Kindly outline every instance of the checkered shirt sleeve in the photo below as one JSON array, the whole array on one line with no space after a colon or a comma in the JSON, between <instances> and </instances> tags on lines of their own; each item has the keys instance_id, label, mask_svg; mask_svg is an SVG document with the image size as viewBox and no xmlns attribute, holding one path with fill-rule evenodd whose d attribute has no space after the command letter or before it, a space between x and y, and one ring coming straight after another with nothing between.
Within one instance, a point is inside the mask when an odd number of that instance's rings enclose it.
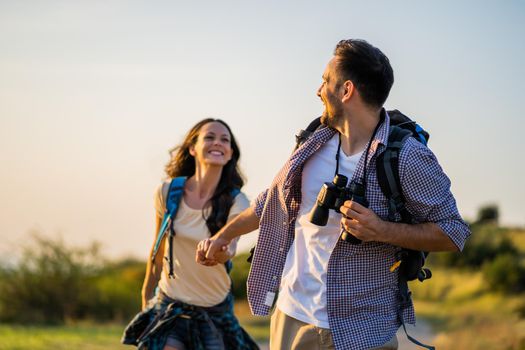
<instances>
[{"instance_id":1,"label":"checkered shirt sleeve","mask_svg":"<svg viewBox=\"0 0 525 350\"><path fill-rule=\"evenodd\" d=\"M458 211L455 200L450 190L450 181L439 164L435 156L431 150L414 139L409 137L401 151L399 161L399 171L403 195L405 196L407 208L417 222L432 222L437 224L450 238L461 251L470 233L468 226L462 219Z\"/></svg>"},{"instance_id":2,"label":"checkered shirt sleeve","mask_svg":"<svg viewBox=\"0 0 525 350\"><path fill-rule=\"evenodd\" d=\"M267 196L268 192L267 188L259 194L254 201L253 200L252 206L254 209L256 215L260 220L263 211Z\"/></svg>"}]
</instances>

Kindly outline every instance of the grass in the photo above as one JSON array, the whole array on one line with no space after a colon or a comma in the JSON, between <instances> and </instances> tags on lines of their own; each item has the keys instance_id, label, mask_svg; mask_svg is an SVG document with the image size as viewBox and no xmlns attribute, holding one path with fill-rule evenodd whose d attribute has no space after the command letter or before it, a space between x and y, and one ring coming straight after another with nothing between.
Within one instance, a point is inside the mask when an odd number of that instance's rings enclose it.
<instances>
[{"instance_id":1,"label":"grass","mask_svg":"<svg viewBox=\"0 0 525 350\"><path fill-rule=\"evenodd\" d=\"M0 350L24 350L28 349L37 350L46 350L50 349L59 350L117 350L134 349L134 347L127 346L120 344L120 339L125 326L120 324L110 324L98 325L91 323L78 323L78 324L62 326L30 326L8 325L4 324L0 325ZM235 306L235 311L238 316L240 322L250 335L259 343L267 343L269 335L269 317L260 317L252 316L248 306L246 302L240 301Z\"/></svg>"},{"instance_id":2,"label":"grass","mask_svg":"<svg viewBox=\"0 0 525 350\"><path fill-rule=\"evenodd\" d=\"M123 329L122 325L111 324L107 325L80 324L74 325L56 327L46 326L20 326L0 325L0 350L23 350L27 349L40 350L46 350L50 349L61 350L69 350L73 349L84 350L88 350L131 349L131 347L121 345L119 341Z\"/></svg>"},{"instance_id":3,"label":"grass","mask_svg":"<svg viewBox=\"0 0 525 350\"><path fill-rule=\"evenodd\" d=\"M426 320L433 326L436 336L431 343L441 350L457 349L516 350L525 350L525 320L519 311L525 308L525 295L507 296L485 290L482 277L480 272L465 272L453 270L433 268L433 278L423 283L412 283L411 287L415 300L417 316ZM53 349L62 350L71 349L88 350L133 349L119 343L124 326L119 324L110 324L98 325L87 323L81 323L72 325L56 327L0 325L0 350L18 350L27 349L42 350ZM267 343L269 335L269 317L253 317L246 302L240 301L235 306L235 311L241 323L252 337L260 344Z\"/></svg>"},{"instance_id":4,"label":"grass","mask_svg":"<svg viewBox=\"0 0 525 350\"><path fill-rule=\"evenodd\" d=\"M262 316L253 316L246 301L238 301L235 306L235 313L238 317L239 321L246 331L259 343L267 343L269 339L270 325L270 316L260 317Z\"/></svg>"},{"instance_id":5,"label":"grass","mask_svg":"<svg viewBox=\"0 0 525 350\"><path fill-rule=\"evenodd\" d=\"M431 343L441 350L461 349L510 350L525 350L525 294L509 296L488 291L485 287L480 271L469 272L433 267L433 278L423 283L411 282L417 316L424 319L431 324L436 336ZM73 349L86 350L133 349L119 343L124 326L119 324L98 325L86 323L80 323L71 325L58 327L49 327L36 326L32 327L0 325L0 350L16 350L29 349L40 350L55 349L60 350ZM241 323L252 337L260 344L267 343L269 335L269 317L260 317L252 316L246 301L238 301L235 306L235 311Z\"/></svg>"},{"instance_id":6,"label":"grass","mask_svg":"<svg viewBox=\"0 0 525 350\"><path fill-rule=\"evenodd\" d=\"M509 296L489 291L485 288L482 276L480 271L468 272L439 268L433 268L433 278L423 283L413 282L411 286L413 293L417 316L425 319L432 325L436 334L434 345L441 350L455 349L520 350L525 349L525 320L522 315L525 301L525 294Z\"/></svg>"}]
</instances>

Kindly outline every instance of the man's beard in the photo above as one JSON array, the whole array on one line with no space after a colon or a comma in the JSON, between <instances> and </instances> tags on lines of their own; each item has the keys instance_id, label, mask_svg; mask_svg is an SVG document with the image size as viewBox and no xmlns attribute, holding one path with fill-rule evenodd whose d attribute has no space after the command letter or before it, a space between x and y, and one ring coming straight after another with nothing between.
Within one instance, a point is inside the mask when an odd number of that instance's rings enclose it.
<instances>
[{"instance_id":1,"label":"man's beard","mask_svg":"<svg viewBox=\"0 0 525 350\"><path fill-rule=\"evenodd\" d=\"M343 111L341 107L342 106L337 105L337 103L331 103L332 111L328 113L328 108L325 102L325 108L322 115L320 120L323 125L334 128L340 121L343 117Z\"/></svg>"}]
</instances>

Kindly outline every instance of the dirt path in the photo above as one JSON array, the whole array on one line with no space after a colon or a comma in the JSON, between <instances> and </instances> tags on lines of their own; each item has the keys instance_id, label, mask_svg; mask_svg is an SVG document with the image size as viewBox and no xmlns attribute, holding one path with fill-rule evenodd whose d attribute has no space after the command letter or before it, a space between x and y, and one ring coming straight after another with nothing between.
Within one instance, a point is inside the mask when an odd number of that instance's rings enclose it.
<instances>
[{"instance_id":1,"label":"dirt path","mask_svg":"<svg viewBox=\"0 0 525 350\"><path fill-rule=\"evenodd\" d=\"M425 320L418 319L416 327L410 326L412 325L407 325L407 331L409 335L424 344L429 345L434 345L433 342L435 334L429 324L424 321ZM399 345L398 350L418 350L425 349L415 345L409 341L402 327L398 330L397 335Z\"/></svg>"}]
</instances>

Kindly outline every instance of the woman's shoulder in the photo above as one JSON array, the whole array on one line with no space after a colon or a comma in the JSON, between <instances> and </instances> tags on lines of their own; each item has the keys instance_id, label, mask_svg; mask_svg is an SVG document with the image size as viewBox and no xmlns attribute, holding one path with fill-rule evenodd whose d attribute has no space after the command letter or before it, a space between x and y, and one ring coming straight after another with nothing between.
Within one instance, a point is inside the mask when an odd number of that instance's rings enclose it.
<instances>
[{"instance_id":1,"label":"woman's shoulder","mask_svg":"<svg viewBox=\"0 0 525 350\"><path fill-rule=\"evenodd\" d=\"M235 201L239 200L242 201L246 200L249 201L248 196L242 190L238 190L237 194L235 196Z\"/></svg>"},{"instance_id":2,"label":"woman's shoulder","mask_svg":"<svg viewBox=\"0 0 525 350\"><path fill-rule=\"evenodd\" d=\"M172 181L171 177L170 179L163 180L155 189L155 196L157 197L166 198L167 195L169 190L170 185Z\"/></svg>"},{"instance_id":3,"label":"woman's shoulder","mask_svg":"<svg viewBox=\"0 0 525 350\"><path fill-rule=\"evenodd\" d=\"M155 191L155 198L160 198L163 202L166 199L172 183L174 180L174 186L179 187L183 187L183 186L186 181L186 177L179 177L175 178L170 178L166 179L159 184L156 188Z\"/></svg>"},{"instance_id":4,"label":"woman's shoulder","mask_svg":"<svg viewBox=\"0 0 525 350\"><path fill-rule=\"evenodd\" d=\"M154 195L154 206L157 212L160 216L162 216L164 212L165 204L169 189L172 180L171 178L165 180L158 185L155 190Z\"/></svg>"},{"instance_id":5,"label":"woman's shoulder","mask_svg":"<svg viewBox=\"0 0 525 350\"><path fill-rule=\"evenodd\" d=\"M235 212L239 213L238 212L242 211L250 206L250 202L247 196L244 192L240 191L235 197L231 212L232 211Z\"/></svg>"}]
</instances>

